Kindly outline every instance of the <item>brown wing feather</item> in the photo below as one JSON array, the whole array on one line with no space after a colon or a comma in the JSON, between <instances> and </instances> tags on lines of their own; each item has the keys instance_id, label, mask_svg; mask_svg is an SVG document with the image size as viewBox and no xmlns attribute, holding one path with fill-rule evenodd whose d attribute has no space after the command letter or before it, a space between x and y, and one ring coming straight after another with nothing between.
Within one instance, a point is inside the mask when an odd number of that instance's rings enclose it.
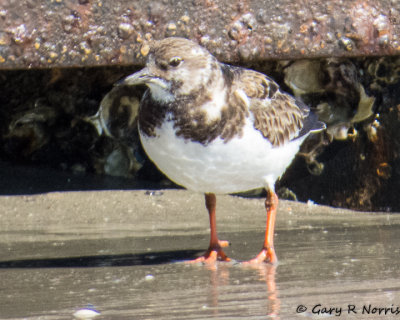
<instances>
[{"instance_id":1,"label":"brown wing feather","mask_svg":"<svg viewBox=\"0 0 400 320\"><path fill-rule=\"evenodd\" d=\"M304 119L308 114L308 108L301 104L293 97L288 94L281 92L278 85L271 79L264 75L255 71L242 69L234 81L233 85L234 91L242 90L249 99L246 102L245 99L240 99L240 94L233 95L239 104L247 104L247 107L254 116L254 127L262 133L264 137L268 139L273 146L277 146L282 145L296 137L302 128Z\"/></svg>"}]
</instances>

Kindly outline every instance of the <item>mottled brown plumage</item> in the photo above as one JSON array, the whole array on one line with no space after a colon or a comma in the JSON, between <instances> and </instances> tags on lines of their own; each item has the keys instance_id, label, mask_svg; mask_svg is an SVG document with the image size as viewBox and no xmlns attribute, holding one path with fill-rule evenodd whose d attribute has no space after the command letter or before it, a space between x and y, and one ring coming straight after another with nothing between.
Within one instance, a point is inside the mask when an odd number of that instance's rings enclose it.
<instances>
[{"instance_id":1,"label":"mottled brown plumage","mask_svg":"<svg viewBox=\"0 0 400 320\"><path fill-rule=\"evenodd\" d=\"M258 72L238 67L221 64L204 50L204 58L191 54L192 50L203 50L194 43L178 38L169 38L155 44L149 55L147 67L156 77L171 81L171 91L174 95L173 101L167 102L157 101L149 94L145 95L139 115L139 121L141 129L147 136L153 136L156 128L160 126L168 115L174 123L176 134L187 140L194 141L206 144L220 136L226 143L235 136L241 136L246 117L251 116L254 125L273 146L279 146L297 137L303 127L309 113L308 108L293 97L280 91L278 86L272 79ZM186 89L182 95L180 90L184 81L172 76L170 63L174 59L184 60L190 73L191 63L198 70L210 68L209 77L199 85L194 85L190 91ZM202 106L212 101L213 97L210 92L222 76L224 80L225 94L225 105L220 109L218 117L210 119Z\"/></svg>"},{"instance_id":2,"label":"mottled brown plumage","mask_svg":"<svg viewBox=\"0 0 400 320\"><path fill-rule=\"evenodd\" d=\"M238 90L243 90L249 100L243 99L239 99L233 102L246 106L248 104L248 110L254 115L254 127L262 133L264 137L268 139L272 145L277 146L284 144L297 136L304 125L304 121L309 112L307 107L299 102L293 97L280 91L278 85L270 78L258 72L245 69L240 69L232 84L232 90L234 94Z\"/></svg>"}]
</instances>

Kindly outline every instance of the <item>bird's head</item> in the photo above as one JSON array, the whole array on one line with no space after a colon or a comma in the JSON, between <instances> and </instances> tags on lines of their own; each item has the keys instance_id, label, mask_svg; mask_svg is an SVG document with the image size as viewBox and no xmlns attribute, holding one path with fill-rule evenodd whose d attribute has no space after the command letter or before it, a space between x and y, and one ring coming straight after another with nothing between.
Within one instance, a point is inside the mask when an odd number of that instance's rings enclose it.
<instances>
[{"instance_id":1,"label":"bird's head","mask_svg":"<svg viewBox=\"0 0 400 320\"><path fill-rule=\"evenodd\" d=\"M189 95L206 86L212 76L216 64L216 60L208 51L192 41L182 38L171 37L163 40L154 42L148 56L145 68L123 79L119 84L124 85L137 85L144 84L148 86L153 98L161 102L169 102L174 100L176 96Z\"/></svg>"}]
</instances>

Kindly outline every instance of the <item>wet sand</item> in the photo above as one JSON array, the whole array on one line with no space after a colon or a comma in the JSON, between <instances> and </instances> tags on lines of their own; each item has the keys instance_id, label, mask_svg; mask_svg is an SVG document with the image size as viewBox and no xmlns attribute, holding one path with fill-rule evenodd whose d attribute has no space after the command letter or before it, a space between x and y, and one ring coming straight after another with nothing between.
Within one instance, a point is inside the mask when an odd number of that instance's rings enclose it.
<instances>
[{"instance_id":1,"label":"wet sand","mask_svg":"<svg viewBox=\"0 0 400 320\"><path fill-rule=\"evenodd\" d=\"M184 264L183 260L192 259L205 250L208 244L208 219L203 196L183 190L58 192L24 196L0 196L0 319L73 319L73 313L91 304L101 315L95 319L276 319L311 318L315 316L339 316L344 319L398 319L400 315L400 269L400 215L393 213L375 213L357 212L282 200L278 211L275 241L279 262L277 267L266 264L256 267L244 267L240 262L256 255L262 245L265 223L264 199L248 199L232 196L218 196L217 201L217 221L221 240L230 240L231 246L225 251L235 261L208 266Z\"/></svg>"}]
</instances>

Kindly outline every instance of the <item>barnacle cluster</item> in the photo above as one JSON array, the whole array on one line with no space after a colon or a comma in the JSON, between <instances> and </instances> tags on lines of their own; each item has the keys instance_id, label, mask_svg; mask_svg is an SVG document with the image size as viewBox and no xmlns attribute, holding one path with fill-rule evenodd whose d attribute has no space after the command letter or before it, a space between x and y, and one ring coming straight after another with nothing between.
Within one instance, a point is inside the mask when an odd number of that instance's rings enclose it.
<instances>
[{"instance_id":1,"label":"barnacle cluster","mask_svg":"<svg viewBox=\"0 0 400 320\"><path fill-rule=\"evenodd\" d=\"M344 140L348 138L353 138L355 134L354 124L366 120L372 116L375 98L366 94L364 86L361 82L362 76L362 72L351 60L331 59L321 60L302 60L293 62L284 68L285 77L284 82L293 90L294 94L308 104L315 108L320 120L324 121L327 125L327 132L332 139Z\"/></svg>"},{"instance_id":2,"label":"barnacle cluster","mask_svg":"<svg viewBox=\"0 0 400 320\"><path fill-rule=\"evenodd\" d=\"M139 143L137 127L137 118L139 107L139 100L140 94L135 87L123 86L115 86L102 100L99 108L95 115L83 117L83 119L94 126L99 136L103 135L112 139L115 144L112 149L97 165L98 170L110 175L121 176L129 176L137 171L142 167L141 158L138 154L139 150Z\"/></svg>"},{"instance_id":3,"label":"barnacle cluster","mask_svg":"<svg viewBox=\"0 0 400 320\"><path fill-rule=\"evenodd\" d=\"M31 73L9 72L6 77L0 79L4 90L11 98L5 106L2 129L0 133L0 153L3 160L12 160L18 163L37 163L79 173L89 172L116 176L133 177L142 166L143 160L138 139L136 118L141 94L137 88L116 87L104 96L113 84L122 74L120 70L111 71L107 69L93 71L86 73L82 70L62 70L57 69L50 71L36 71L36 80ZM26 89L21 81L29 82L32 91Z\"/></svg>"},{"instance_id":4,"label":"barnacle cluster","mask_svg":"<svg viewBox=\"0 0 400 320\"><path fill-rule=\"evenodd\" d=\"M397 56L376 58L303 60L280 63L284 76L284 82L296 96L310 106L327 125L327 132L313 138L305 143L300 154L305 158L309 172L317 176L309 179L316 188L324 191L314 193L313 200L334 205L360 209L393 208L397 205L387 206L381 199L385 198L386 203L389 196L383 195L392 193L390 186L395 181L399 171L393 168L398 163L400 138L397 133L399 129L400 81L400 60ZM300 188L295 189L298 196ZM302 182L303 189L307 183ZM292 171L292 178L296 176Z\"/></svg>"},{"instance_id":5,"label":"barnacle cluster","mask_svg":"<svg viewBox=\"0 0 400 320\"><path fill-rule=\"evenodd\" d=\"M302 100L313 108L318 115L320 120L326 123L327 129L324 136L320 135L319 142L314 144L311 150L301 152L300 155L304 156L308 164L310 173L320 175L325 165L315 160L323 147L334 139L337 140L356 139L358 132L354 125L373 117L375 98L366 94L363 84L361 83L362 73L357 67L355 63L350 60L343 60L331 58L322 60L301 60L287 63L283 65L284 79L285 84L292 90L296 97Z\"/></svg>"}]
</instances>

